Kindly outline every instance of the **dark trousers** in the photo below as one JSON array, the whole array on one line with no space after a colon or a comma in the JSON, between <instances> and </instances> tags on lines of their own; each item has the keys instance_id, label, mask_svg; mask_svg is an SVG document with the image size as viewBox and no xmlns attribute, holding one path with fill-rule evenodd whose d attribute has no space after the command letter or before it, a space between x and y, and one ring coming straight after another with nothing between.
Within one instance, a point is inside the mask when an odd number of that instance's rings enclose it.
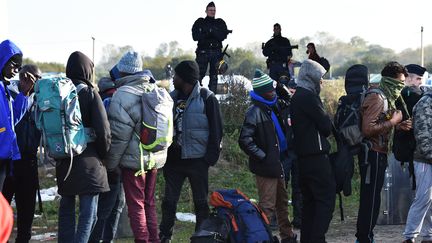
<instances>
[{"instance_id":1,"label":"dark trousers","mask_svg":"<svg viewBox=\"0 0 432 243\"><path fill-rule=\"evenodd\" d=\"M14 195L15 197L17 216L17 236L15 242L29 242L31 235L31 230L35 211L36 197L36 193L39 185L38 178L37 158L33 159L29 159L13 161L7 169L7 174L2 192L9 203L10 203Z\"/></svg>"},{"instance_id":2,"label":"dark trousers","mask_svg":"<svg viewBox=\"0 0 432 243\"><path fill-rule=\"evenodd\" d=\"M11 160L1 160L0 158L0 190L2 190L6 176L7 172L6 173L7 167L11 162Z\"/></svg>"},{"instance_id":3,"label":"dark trousers","mask_svg":"<svg viewBox=\"0 0 432 243\"><path fill-rule=\"evenodd\" d=\"M301 243L325 243L325 235L328 229L334 209L335 203L335 184L334 175L327 155L313 155L315 156L299 157L300 177L300 183L303 199L302 221L301 230Z\"/></svg>"},{"instance_id":4,"label":"dark trousers","mask_svg":"<svg viewBox=\"0 0 432 243\"><path fill-rule=\"evenodd\" d=\"M289 70L287 64L284 62L279 62L273 61L269 63L269 75L273 80L278 81L279 81L280 76L283 74L290 76Z\"/></svg>"},{"instance_id":5,"label":"dark trousers","mask_svg":"<svg viewBox=\"0 0 432 243\"><path fill-rule=\"evenodd\" d=\"M191 186L195 211L196 217L196 222L195 229L198 229L200 225L209 215L209 209L207 201L208 191L208 164L202 159L178 159L178 161L166 164L163 168L163 173L165 180L165 194L162 203L162 220L160 224L160 235L164 238L171 238L176 217L175 215L178 201L180 196L182 185L187 177Z\"/></svg>"},{"instance_id":6,"label":"dark trousers","mask_svg":"<svg viewBox=\"0 0 432 243\"><path fill-rule=\"evenodd\" d=\"M199 66L200 76L200 83L202 86L202 80L205 76L207 71L208 66L210 66L209 69L209 84L208 86L210 90L216 94L217 88L218 79L217 74L218 76L218 70L217 70L220 59L222 54L221 55L221 50L197 50L196 53L196 62L197 62Z\"/></svg>"},{"instance_id":7,"label":"dark trousers","mask_svg":"<svg viewBox=\"0 0 432 243\"><path fill-rule=\"evenodd\" d=\"M299 179L299 166L297 157L293 150L288 150L287 155L281 153L281 159L284 171L286 187L288 188L289 181L291 181L291 192L293 211L293 218L292 222L295 227L301 225L302 196Z\"/></svg>"},{"instance_id":8,"label":"dark trousers","mask_svg":"<svg viewBox=\"0 0 432 243\"><path fill-rule=\"evenodd\" d=\"M381 200L381 190L383 186L387 161L387 155L385 154L370 150L368 154L368 163L364 163L364 159L360 155L359 165L361 178L360 191L360 202L357 223L357 231L356 236L360 243L368 243L372 242L374 234L373 235L373 230L376 224L379 212Z\"/></svg>"}]
</instances>

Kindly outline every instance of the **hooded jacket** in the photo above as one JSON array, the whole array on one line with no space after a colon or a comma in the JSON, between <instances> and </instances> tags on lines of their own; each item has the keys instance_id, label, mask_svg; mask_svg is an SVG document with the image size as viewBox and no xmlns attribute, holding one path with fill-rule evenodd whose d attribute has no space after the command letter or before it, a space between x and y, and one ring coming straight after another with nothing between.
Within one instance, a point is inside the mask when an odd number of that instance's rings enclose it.
<instances>
[{"instance_id":1,"label":"hooded jacket","mask_svg":"<svg viewBox=\"0 0 432 243\"><path fill-rule=\"evenodd\" d=\"M423 97L416 104L413 109L413 126L414 134L416 141L416 148L414 154L414 161L432 164L432 138L431 134L432 128L432 91L427 91Z\"/></svg>"},{"instance_id":2,"label":"hooded jacket","mask_svg":"<svg viewBox=\"0 0 432 243\"><path fill-rule=\"evenodd\" d=\"M66 68L66 76L71 79L75 85L82 83L88 85L78 93L81 112L84 127L93 128L96 135L96 141L87 144L87 147L82 154L74 157L73 164L69 177L64 181L65 176L69 167L70 159L61 160L57 161L56 174L57 177L58 191L60 195L75 195L99 193L109 191L106 170L102 162L108 152L111 141L111 134L107 115L101 99L91 83L93 64L91 60L81 52L74 52L69 57Z\"/></svg>"},{"instance_id":3,"label":"hooded jacket","mask_svg":"<svg viewBox=\"0 0 432 243\"><path fill-rule=\"evenodd\" d=\"M18 94L14 100L6 87L4 78L0 73L0 145L0 160L10 159L17 160L21 158L17 142L16 135L14 131L14 126L21 120L27 109L28 98L22 93ZM13 42L6 40L0 43L0 72L1 74L6 64L12 56L17 54L22 55L21 51ZM11 106L13 111L11 113Z\"/></svg>"},{"instance_id":4,"label":"hooded jacket","mask_svg":"<svg viewBox=\"0 0 432 243\"><path fill-rule=\"evenodd\" d=\"M326 70L318 63L311 60L305 60L299 72L298 83L298 87L291 101L291 119L294 137L294 147L296 154L300 157L323 154L328 154L330 150L330 144L326 138L332 133L332 123L330 117L326 113L319 95L320 91L320 81Z\"/></svg>"}]
</instances>

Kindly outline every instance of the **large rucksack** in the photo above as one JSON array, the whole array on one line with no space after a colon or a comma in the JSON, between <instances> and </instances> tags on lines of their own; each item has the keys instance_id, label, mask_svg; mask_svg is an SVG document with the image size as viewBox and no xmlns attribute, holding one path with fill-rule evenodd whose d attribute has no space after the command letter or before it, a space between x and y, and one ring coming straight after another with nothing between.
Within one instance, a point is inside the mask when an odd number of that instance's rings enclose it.
<instances>
[{"instance_id":1,"label":"large rucksack","mask_svg":"<svg viewBox=\"0 0 432 243\"><path fill-rule=\"evenodd\" d=\"M237 189L226 189L224 190L217 190L211 194L210 203L216 209L218 217L230 223L231 230L229 236L230 242L243 243L275 243L271 231L269 227L269 222L266 216L260 208L255 203L251 202L247 196Z\"/></svg>"},{"instance_id":2,"label":"large rucksack","mask_svg":"<svg viewBox=\"0 0 432 243\"><path fill-rule=\"evenodd\" d=\"M156 162L155 158L153 157L154 153L164 151L169 147L172 142L173 134L173 111L172 111L174 104L170 94L163 88L159 88L154 84L152 88L143 93L132 86L123 86L118 89L130 93L137 95L141 95L142 113L142 122L139 136L140 140L140 144L141 156L143 153L143 149L149 153L149 161L145 164L142 155L141 158L141 170L137 172L137 175L144 172L146 168L152 168L155 166ZM162 164L157 167L163 166Z\"/></svg>"},{"instance_id":3,"label":"large rucksack","mask_svg":"<svg viewBox=\"0 0 432 243\"><path fill-rule=\"evenodd\" d=\"M66 176L64 180L66 180L72 167L73 157L82 153L87 148L87 143L95 139L93 130L84 128L82 120L78 96L79 91L87 85L81 84L76 87L70 79L58 76L37 80L35 87L36 105L36 125L42 132L42 143L46 153L47 151L49 156L55 159L63 159L70 158L71 162Z\"/></svg>"}]
</instances>

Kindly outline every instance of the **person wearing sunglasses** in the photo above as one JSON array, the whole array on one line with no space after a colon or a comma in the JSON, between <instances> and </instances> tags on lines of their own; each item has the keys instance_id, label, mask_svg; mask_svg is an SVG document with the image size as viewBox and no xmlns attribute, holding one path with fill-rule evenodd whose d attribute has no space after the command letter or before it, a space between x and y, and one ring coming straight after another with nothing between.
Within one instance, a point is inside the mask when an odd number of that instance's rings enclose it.
<instances>
[{"instance_id":1,"label":"person wearing sunglasses","mask_svg":"<svg viewBox=\"0 0 432 243\"><path fill-rule=\"evenodd\" d=\"M11 40L6 40L0 43L0 68L1 72L0 77L0 156L0 191L3 187L3 183L6 175L6 165L12 160L17 160L21 159L16 137L15 126L21 119L27 110L28 106L28 96L36 80L35 76L28 73L24 73L21 85L21 93L13 99L9 91L6 87L10 82L10 81L20 70L22 63L22 52Z\"/></svg>"}]
</instances>

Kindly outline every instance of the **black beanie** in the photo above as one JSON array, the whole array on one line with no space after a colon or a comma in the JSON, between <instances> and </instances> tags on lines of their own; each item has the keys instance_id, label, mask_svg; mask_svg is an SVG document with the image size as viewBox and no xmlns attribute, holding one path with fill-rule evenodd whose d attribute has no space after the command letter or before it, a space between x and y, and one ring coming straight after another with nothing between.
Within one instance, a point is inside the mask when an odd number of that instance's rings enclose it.
<instances>
[{"instance_id":1,"label":"black beanie","mask_svg":"<svg viewBox=\"0 0 432 243\"><path fill-rule=\"evenodd\" d=\"M181 62L174 68L175 72L183 81L188 83L194 85L196 84L200 76L199 75L199 69L198 64L194 61L190 60L186 60Z\"/></svg>"},{"instance_id":2,"label":"black beanie","mask_svg":"<svg viewBox=\"0 0 432 243\"><path fill-rule=\"evenodd\" d=\"M209 3L208 4L206 8L213 7L215 7L215 5L213 1Z\"/></svg>"}]
</instances>

